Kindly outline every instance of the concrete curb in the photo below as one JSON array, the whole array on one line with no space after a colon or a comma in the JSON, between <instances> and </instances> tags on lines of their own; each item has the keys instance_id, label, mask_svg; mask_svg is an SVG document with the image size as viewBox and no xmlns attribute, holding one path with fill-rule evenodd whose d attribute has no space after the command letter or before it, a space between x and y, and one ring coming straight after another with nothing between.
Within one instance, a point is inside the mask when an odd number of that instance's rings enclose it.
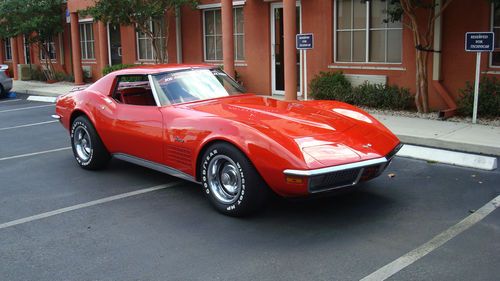
<instances>
[{"instance_id":1,"label":"concrete curb","mask_svg":"<svg viewBox=\"0 0 500 281\"><path fill-rule=\"evenodd\" d=\"M57 98L58 97L47 96L32 95L28 96L27 100L33 101L46 102L51 103L55 103Z\"/></svg>"},{"instance_id":2,"label":"concrete curb","mask_svg":"<svg viewBox=\"0 0 500 281\"><path fill-rule=\"evenodd\" d=\"M43 96L56 97L60 95L60 94L52 92L43 91L39 90L21 89L22 90L18 90L12 91L18 94L26 95L31 96L29 95L39 96Z\"/></svg>"},{"instance_id":3,"label":"concrete curb","mask_svg":"<svg viewBox=\"0 0 500 281\"><path fill-rule=\"evenodd\" d=\"M423 147L405 144L397 154L399 156L436 162L458 166L491 171L497 169L497 158L474 154L465 153L433 148Z\"/></svg>"},{"instance_id":4,"label":"concrete curb","mask_svg":"<svg viewBox=\"0 0 500 281\"><path fill-rule=\"evenodd\" d=\"M404 143L413 144L415 145L432 147L440 149L444 149L463 152L484 154L485 155L500 156L500 150L496 147L489 146L477 144L466 143L440 139L422 137L403 135L405 134L397 134L398 138Z\"/></svg>"}]
</instances>

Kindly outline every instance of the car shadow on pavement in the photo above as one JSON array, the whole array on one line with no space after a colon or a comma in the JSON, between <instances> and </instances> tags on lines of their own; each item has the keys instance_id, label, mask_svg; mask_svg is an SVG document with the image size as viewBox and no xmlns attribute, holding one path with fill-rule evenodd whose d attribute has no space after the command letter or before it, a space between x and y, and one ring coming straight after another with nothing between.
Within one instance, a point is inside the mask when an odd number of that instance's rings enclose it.
<instances>
[{"instance_id":1,"label":"car shadow on pavement","mask_svg":"<svg viewBox=\"0 0 500 281\"><path fill-rule=\"evenodd\" d=\"M351 189L339 191L319 197L300 199L288 199L275 197L271 199L265 211L256 215L261 218L276 219L283 219L307 221L313 224L336 221L338 223L354 223L372 219L377 216L383 216L386 212L391 207L393 202L391 198L382 195L369 190L371 188L377 188L376 184L366 184Z\"/></svg>"}]
</instances>

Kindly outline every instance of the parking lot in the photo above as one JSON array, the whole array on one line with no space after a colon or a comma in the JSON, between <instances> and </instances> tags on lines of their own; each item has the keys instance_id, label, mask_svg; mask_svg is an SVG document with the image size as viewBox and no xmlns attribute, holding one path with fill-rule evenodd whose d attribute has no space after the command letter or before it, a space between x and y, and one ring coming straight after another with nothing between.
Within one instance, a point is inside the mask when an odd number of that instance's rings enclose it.
<instances>
[{"instance_id":1,"label":"parking lot","mask_svg":"<svg viewBox=\"0 0 500 281\"><path fill-rule=\"evenodd\" d=\"M476 213L500 194L500 171L486 172L397 157L382 176L351 191L333 196L308 200L286 200L273 198L266 209L254 216L245 218L226 217L212 209L198 185L114 159L106 170L96 172L80 169L72 156L68 134L59 123L51 120L55 104L28 101L21 98L0 101L0 280L358 280L368 277L374 280L384 279L377 272L386 265L395 272L388 280L498 280L500 273L500 210L494 208L479 219L464 222L467 228L449 232L463 220ZM411 252L423 245L427 255Z\"/></svg>"}]
</instances>

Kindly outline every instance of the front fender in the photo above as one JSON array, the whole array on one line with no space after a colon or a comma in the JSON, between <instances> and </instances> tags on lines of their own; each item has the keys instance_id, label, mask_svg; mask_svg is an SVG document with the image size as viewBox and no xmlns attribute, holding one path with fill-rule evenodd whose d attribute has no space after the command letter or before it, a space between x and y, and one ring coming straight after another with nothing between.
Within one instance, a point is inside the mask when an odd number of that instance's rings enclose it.
<instances>
[{"instance_id":1,"label":"front fender","mask_svg":"<svg viewBox=\"0 0 500 281\"><path fill-rule=\"evenodd\" d=\"M287 186L285 177L283 171L292 167L297 167L293 169L307 169L304 157L298 144L292 139L283 136L270 129L260 126L255 125L255 127L245 124L230 120L211 118L210 122L212 130L201 142L195 153L198 157L194 170L198 172L202 155L207 148L216 141L223 141L233 145L245 154L268 185L272 190L279 194L288 195L292 193ZM295 194L300 195L304 194L307 190L300 190L298 187Z\"/></svg>"}]
</instances>

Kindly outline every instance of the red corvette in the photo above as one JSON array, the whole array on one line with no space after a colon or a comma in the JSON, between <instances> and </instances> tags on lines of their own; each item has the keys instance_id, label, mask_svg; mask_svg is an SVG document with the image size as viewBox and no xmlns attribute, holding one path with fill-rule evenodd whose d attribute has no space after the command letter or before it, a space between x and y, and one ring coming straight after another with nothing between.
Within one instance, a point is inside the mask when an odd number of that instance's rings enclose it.
<instances>
[{"instance_id":1,"label":"red corvette","mask_svg":"<svg viewBox=\"0 0 500 281\"><path fill-rule=\"evenodd\" d=\"M271 191L286 197L304 196L349 186L377 177L387 166L401 145L397 137L379 122L365 112L351 105L334 101L281 101L268 97L245 93L241 86L219 69L201 65L159 65L133 68L114 72L104 77L89 87L61 96L57 101L55 117L69 130L74 155L78 164L84 169L97 169L105 167L111 156L201 184L209 200L220 212L234 216L246 214L260 208Z\"/></svg>"}]
</instances>

